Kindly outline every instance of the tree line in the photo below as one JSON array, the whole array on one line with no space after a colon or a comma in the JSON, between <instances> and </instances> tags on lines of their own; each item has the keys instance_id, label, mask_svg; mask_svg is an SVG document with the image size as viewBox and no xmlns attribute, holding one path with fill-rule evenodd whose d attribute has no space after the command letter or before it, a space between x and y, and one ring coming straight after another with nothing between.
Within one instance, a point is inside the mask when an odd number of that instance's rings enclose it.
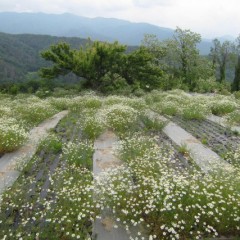
<instances>
[{"instance_id":1,"label":"tree line","mask_svg":"<svg viewBox=\"0 0 240 240\"><path fill-rule=\"evenodd\" d=\"M234 91L240 90L240 36L233 42L227 41L221 42L217 39L214 39L209 56L201 56L197 47L201 40L201 35L188 30L177 28L175 31L172 39L161 41L154 35L145 35L140 47L130 48L117 42L112 43L87 40L86 44L73 47L66 42L62 42L52 45L46 50L41 53L42 58L53 64L41 68L39 74L43 80L35 80L31 77L26 83L8 85L9 92L16 93L19 91L28 92L34 92L42 89L51 91L57 86L66 87L62 82L58 81L59 77L64 76L70 79L69 74L71 74L71 80L75 76L74 84L66 86L68 88L72 86L78 89L91 89L106 93L139 93L156 89L169 90L174 88L178 88L191 91L206 92L211 92L215 91L222 92L232 89ZM232 77L232 85L226 80L226 76Z\"/></svg>"},{"instance_id":2,"label":"tree line","mask_svg":"<svg viewBox=\"0 0 240 240\"><path fill-rule=\"evenodd\" d=\"M209 56L201 56L197 48L197 44L201 43L201 35L188 30L177 28L172 39L161 41L154 35L145 35L140 47L129 53L126 52L127 47L116 42L110 43L97 41L89 42L86 46L79 49L72 49L67 43L61 43L51 46L48 50L41 53L43 58L54 63L51 67L42 68L39 73L43 78L52 79L69 73L73 73L81 78L82 84L85 88L89 88L103 92L109 92L126 89L130 87L133 91L137 89L147 90L158 89L168 90L176 87L192 91L213 91L216 89L224 89L227 87L226 78L226 70L232 67L236 67L234 80L232 84L232 90L239 91L240 60L239 62L240 35L234 44L228 41L221 42L217 39L213 39L213 44Z\"/></svg>"}]
</instances>

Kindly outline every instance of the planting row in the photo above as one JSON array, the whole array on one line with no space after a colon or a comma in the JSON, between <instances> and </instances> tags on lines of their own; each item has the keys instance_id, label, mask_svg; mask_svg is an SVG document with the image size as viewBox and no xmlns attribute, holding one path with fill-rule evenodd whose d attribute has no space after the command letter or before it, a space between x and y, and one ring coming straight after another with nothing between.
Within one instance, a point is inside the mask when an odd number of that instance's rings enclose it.
<instances>
[{"instance_id":1,"label":"planting row","mask_svg":"<svg viewBox=\"0 0 240 240\"><path fill-rule=\"evenodd\" d=\"M70 109L70 114L61 121L49 137L40 144L38 152L25 168L22 175L12 188L4 193L0 216L0 238L7 239L92 239L92 223L96 218L100 218L101 209L109 209L116 220L114 227L122 225L131 232L133 226L144 226L144 233L139 231L134 239L151 239L192 239L240 236L239 224L240 218L240 172L237 166L231 169L215 170L205 174L198 170L191 161L184 153L183 149L177 149L161 131L165 123L149 119L145 111L148 108L143 100L120 97L101 98L94 96L84 96L71 99L54 99L54 104L59 109L66 108ZM119 138L119 143L115 150L117 155L125 164L98 177L92 176L92 167L93 141L106 129L111 129Z\"/></svg>"},{"instance_id":2,"label":"planting row","mask_svg":"<svg viewBox=\"0 0 240 240\"><path fill-rule=\"evenodd\" d=\"M187 120L176 116L171 118L172 121L175 122L202 142L202 143L206 145L221 156L223 156L228 152L232 150L236 150L240 144L240 138L237 134L237 133L231 131L231 130L221 126L219 124L212 122L208 120Z\"/></svg>"},{"instance_id":3,"label":"planting row","mask_svg":"<svg viewBox=\"0 0 240 240\"><path fill-rule=\"evenodd\" d=\"M239 100L232 96L226 96L214 94L212 95L191 95L182 91L174 90L175 91L164 92L154 91L145 97L146 103L155 111L161 114L169 116L173 116L177 115L182 117L187 120L191 120L194 119L199 120L207 118L207 116L213 114L219 116L223 116L228 124L240 125L240 105Z\"/></svg>"},{"instance_id":4,"label":"planting row","mask_svg":"<svg viewBox=\"0 0 240 240\"><path fill-rule=\"evenodd\" d=\"M240 108L239 101L232 96L223 96L219 95L207 96L202 95L192 96L182 91L176 90L175 91L163 92L154 91L141 98L116 97L116 96L105 98L98 97L93 93L82 96L54 98L40 99L38 97L30 95L18 95L15 97L11 97L7 95L0 95L1 102L0 103L0 156L6 152L10 152L16 149L26 141L30 129L59 111L67 109L78 109L85 104L96 109L104 105L111 105L117 103L122 103L138 110L143 110L146 106L146 102L149 108L153 109L159 113L165 115L180 115L185 119L203 119L211 113L218 115L225 116L226 121L232 124L240 124ZM99 116L101 121L103 120L101 116Z\"/></svg>"},{"instance_id":5,"label":"planting row","mask_svg":"<svg viewBox=\"0 0 240 240\"><path fill-rule=\"evenodd\" d=\"M92 166L92 159L93 149L91 143L88 143L86 139L81 138L81 127L75 122L76 118L70 115L61 121L54 131L46 139L41 142L36 154L24 169L18 180L13 187L4 193L3 198L0 215L0 239L33 239L37 238L46 239L63 239L74 238L85 239L92 233L91 220L97 211L93 211L91 186L93 181L91 172ZM75 213L83 214L82 219L75 223L76 219Z\"/></svg>"}]
</instances>

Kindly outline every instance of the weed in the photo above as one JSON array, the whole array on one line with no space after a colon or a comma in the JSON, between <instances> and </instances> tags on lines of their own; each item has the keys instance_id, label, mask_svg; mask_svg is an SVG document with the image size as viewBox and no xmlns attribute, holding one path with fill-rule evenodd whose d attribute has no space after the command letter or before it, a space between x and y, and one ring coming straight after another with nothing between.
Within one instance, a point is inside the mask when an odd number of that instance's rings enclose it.
<instances>
[{"instance_id":1,"label":"weed","mask_svg":"<svg viewBox=\"0 0 240 240\"><path fill-rule=\"evenodd\" d=\"M140 120L144 125L144 127L146 131L163 131L161 130L165 127L166 123L165 122L160 120L161 119L151 119L147 116L146 115L142 115L140 116Z\"/></svg>"},{"instance_id":2,"label":"weed","mask_svg":"<svg viewBox=\"0 0 240 240\"><path fill-rule=\"evenodd\" d=\"M209 144L208 143L208 141L207 137L204 137L201 139L201 143L205 145Z\"/></svg>"}]
</instances>

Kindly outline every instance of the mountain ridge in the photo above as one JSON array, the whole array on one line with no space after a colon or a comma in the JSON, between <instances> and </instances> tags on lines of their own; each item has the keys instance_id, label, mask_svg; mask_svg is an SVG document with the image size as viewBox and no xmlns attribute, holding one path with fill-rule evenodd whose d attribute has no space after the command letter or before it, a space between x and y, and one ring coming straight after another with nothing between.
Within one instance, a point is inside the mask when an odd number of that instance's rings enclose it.
<instances>
[{"instance_id":1,"label":"mountain ridge","mask_svg":"<svg viewBox=\"0 0 240 240\"><path fill-rule=\"evenodd\" d=\"M124 20L113 18L102 18L104 17L89 18L68 13L60 14L32 13L0 12L0 32L3 32L11 34L35 34L48 35L60 37L69 37L90 38L93 40L108 41L112 42L115 41L119 41L120 43L134 46L139 45L144 37L144 34L154 34L161 40L165 40L173 37L174 30L169 28L157 26L149 23L136 23ZM212 45L211 40L203 39L201 43L198 46L201 54L206 55L208 54L211 46Z\"/></svg>"}]
</instances>

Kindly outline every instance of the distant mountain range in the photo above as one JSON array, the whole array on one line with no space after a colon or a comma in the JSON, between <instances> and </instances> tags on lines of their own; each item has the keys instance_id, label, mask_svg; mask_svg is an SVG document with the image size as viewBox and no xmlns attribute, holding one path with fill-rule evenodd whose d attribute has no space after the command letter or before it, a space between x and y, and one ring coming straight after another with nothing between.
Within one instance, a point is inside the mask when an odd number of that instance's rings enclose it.
<instances>
[{"instance_id":1,"label":"distant mountain range","mask_svg":"<svg viewBox=\"0 0 240 240\"><path fill-rule=\"evenodd\" d=\"M116 40L124 44L135 46L140 44L145 34L155 34L158 38L162 40L170 38L173 36L174 30L169 28L165 28L145 23L133 23L128 21L110 18L90 18L78 16L70 14L56 14L34 13L25 13L3 12L0 15L0 32L3 32L13 34L22 34L26 33L31 34L40 34L56 36L88 38L89 37L94 40L109 41L111 42ZM202 39L204 40L198 46L200 53L204 55L208 54L211 46L211 40Z\"/></svg>"},{"instance_id":2,"label":"distant mountain range","mask_svg":"<svg viewBox=\"0 0 240 240\"><path fill-rule=\"evenodd\" d=\"M0 82L8 82L23 81L27 79L28 75L37 71L44 66L50 64L40 57L40 52L45 49L49 48L50 45L63 41L67 42L74 48L79 48L80 45L85 45L89 36L93 40L113 41L117 40L121 43L129 45L128 51L135 49L140 43L146 33L151 34L155 34L161 40L167 39L173 36L174 30L160 27L145 23L132 23L124 20L101 18L92 18L81 17L70 14L64 14L58 15L54 14L32 13L0 13ZM204 40L199 44L200 54L208 55L211 45L211 40ZM229 36L224 36L221 40L229 39Z\"/></svg>"}]
</instances>

